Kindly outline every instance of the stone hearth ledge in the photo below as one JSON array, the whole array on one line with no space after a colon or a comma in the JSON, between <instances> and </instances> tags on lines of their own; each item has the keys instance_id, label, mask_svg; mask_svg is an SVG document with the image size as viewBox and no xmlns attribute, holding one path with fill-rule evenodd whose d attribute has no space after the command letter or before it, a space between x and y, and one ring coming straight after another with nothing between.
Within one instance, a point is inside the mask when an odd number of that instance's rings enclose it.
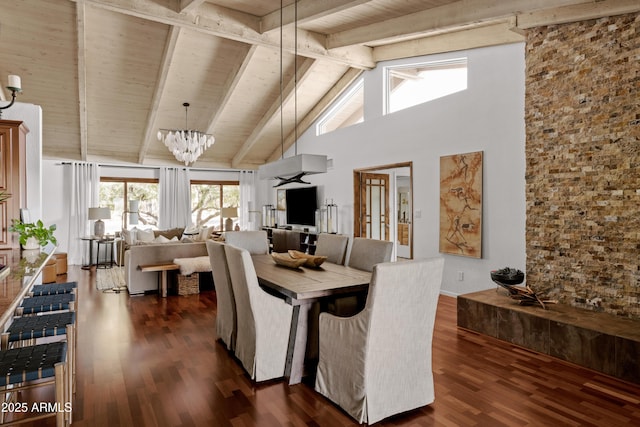
<instances>
[{"instance_id":1,"label":"stone hearth ledge","mask_svg":"<svg viewBox=\"0 0 640 427\"><path fill-rule=\"evenodd\" d=\"M461 295L457 299L457 323L459 327L480 333L538 352L545 354L640 385L640 364L637 359L640 352L640 321L626 318L622 318L605 313L580 309L563 304L547 304L546 310L539 306L520 306L516 300L511 299L506 291L498 288Z\"/></svg>"}]
</instances>

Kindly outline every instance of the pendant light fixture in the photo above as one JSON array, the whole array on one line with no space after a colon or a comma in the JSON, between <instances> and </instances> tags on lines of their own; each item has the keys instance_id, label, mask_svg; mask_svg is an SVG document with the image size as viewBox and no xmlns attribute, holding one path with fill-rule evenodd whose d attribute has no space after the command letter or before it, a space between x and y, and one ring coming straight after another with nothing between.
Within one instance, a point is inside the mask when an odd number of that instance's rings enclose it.
<instances>
[{"instance_id":1,"label":"pendant light fixture","mask_svg":"<svg viewBox=\"0 0 640 427\"><path fill-rule=\"evenodd\" d=\"M280 121L281 152L281 159L260 166L258 170L258 175L260 179L277 179L281 181L274 186L277 187L291 183L296 183L309 184L309 182L303 181L303 177L307 175L319 173L326 173L327 169L327 156L323 155L303 154L297 154L298 127L297 110L297 50L298 40L297 36L298 30L297 25L298 21L297 4L297 0L294 3L294 115L294 155L285 159L284 154L283 103L284 102L283 91L283 1L281 0L280 9Z\"/></svg>"},{"instance_id":2,"label":"pendant light fixture","mask_svg":"<svg viewBox=\"0 0 640 427\"><path fill-rule=\"evenodd\" d=\"M213 145L215 139L213 135L203 133L196 130L188 130L188 109L190 103L186 102L182 104L185 109L185 129L181 130L172 129L160 129L157 135L158 139L164 143L165 145L178 161L183 162L187 166L194 163L206 149Z\"/></svg>"}]
</instances>

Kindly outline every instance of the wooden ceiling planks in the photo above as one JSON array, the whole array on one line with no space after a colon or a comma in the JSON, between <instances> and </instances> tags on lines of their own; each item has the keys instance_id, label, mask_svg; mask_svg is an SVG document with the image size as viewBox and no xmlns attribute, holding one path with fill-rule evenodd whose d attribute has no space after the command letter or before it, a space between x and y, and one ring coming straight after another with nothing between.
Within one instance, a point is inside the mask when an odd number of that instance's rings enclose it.
<instances>
[{"instance_id":1,"label":"wooden ceiling planks","mask_svg":"<svg viewBox=\"0 0 640 427\"><path fill-rule=\"evenodd\" d=\"M2 0L0 19L0 72L21 75L24 89L17 101L43 106L43 155L47 158L78 160L110 159L114 162L149 164L178 164L156 137L157 128L183 128L184 120L183 102L190 102L188 127L213 133L217 141L194 166L252 168L281 156L279 100L280 88L279 0ZM284 102L284 149L294 144L294 116L298 118L298 135L305 131L357 76L376 61L436 53L450 49L465 49L521 40L516 27L619 13L638 11L638 1L628 0L558 0L515 1L472 0L300 0L298 6L300 17L298 47L294 47L292 32L292 0L285 0L284 65L284 85L291 91L294 49L299 53L298 67L312 64L299 82L297 115L290 95Z\"/></svg>"}]
</instances>

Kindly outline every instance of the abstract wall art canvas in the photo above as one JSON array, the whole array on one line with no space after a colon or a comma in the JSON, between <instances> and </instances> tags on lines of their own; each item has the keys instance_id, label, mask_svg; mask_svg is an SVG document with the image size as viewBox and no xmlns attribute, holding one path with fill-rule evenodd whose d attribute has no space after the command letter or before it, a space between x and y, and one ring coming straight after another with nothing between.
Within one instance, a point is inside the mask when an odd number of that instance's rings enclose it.
<instances>
[{"instance_id":1,"label":"abstract wall art canvas","mask_svg":"<svg viewBox=\"0 0 640 427\"><path fill-rule=\"evenodd\" d=\"M467 153L440 157L440 220L439 251L444 253L478 258L482 258L482 205L483 151Z\"/></svg>"},{"instance_id":2,"label":"abstract wall art canvas","mask_svg":"<svg viewBox=\"0 0 640 427\"><path fill-rule=\"evenodd\" d=\"M286 190L282 189L278 189L277 192L277 210L280 211L285 211L286 209Z\"/></svg>"}]
</instances>

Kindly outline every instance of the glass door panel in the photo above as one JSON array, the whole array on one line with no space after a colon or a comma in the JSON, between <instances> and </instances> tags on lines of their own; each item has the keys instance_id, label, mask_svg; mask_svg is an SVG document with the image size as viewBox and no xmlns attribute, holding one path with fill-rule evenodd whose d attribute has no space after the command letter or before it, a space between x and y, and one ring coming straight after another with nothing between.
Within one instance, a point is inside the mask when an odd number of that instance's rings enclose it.
<instances>
[{"instance_id":1,"label":"glass door panel","mask_svg":"<svg viewBox=\"0 0 640 427\"><path fill-rule=\"evenodd\" d=\"M362 193L361 202L362 224L361 236L363 237L381 240L389 240L389 217L388 213L389 183L389 176L384 174L376 174L362 173L361 188Z\"/></svg>"}]
</instances>

